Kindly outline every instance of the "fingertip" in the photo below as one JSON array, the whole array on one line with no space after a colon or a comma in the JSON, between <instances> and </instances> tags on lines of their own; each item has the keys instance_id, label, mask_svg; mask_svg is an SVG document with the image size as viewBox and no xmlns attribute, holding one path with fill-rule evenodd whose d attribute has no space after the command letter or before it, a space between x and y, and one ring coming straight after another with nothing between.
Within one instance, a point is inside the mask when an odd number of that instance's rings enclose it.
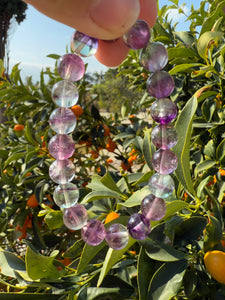
<instances>
[{"instance_id":1,"label":"fingertip","mask_svg":"<svg viewBox=\"0 0 225 300\"><path fill-rule=\"evenodd\" d=\"M140 4L140 13L138 18L141 19L145 20L149 25L151 28L153 27L156 21L158 13L157 1L155 0L139 0Z\"/></svg>"}]
</instances>

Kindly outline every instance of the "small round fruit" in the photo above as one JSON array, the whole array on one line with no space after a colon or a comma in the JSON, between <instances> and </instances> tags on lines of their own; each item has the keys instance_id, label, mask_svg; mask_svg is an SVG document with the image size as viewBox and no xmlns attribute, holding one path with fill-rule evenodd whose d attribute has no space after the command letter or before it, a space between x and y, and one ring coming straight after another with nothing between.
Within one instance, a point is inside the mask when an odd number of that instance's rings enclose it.
<instances>
[{"instance_id":1,"label":"small round fruit","mask_svg":"<svg viewBox=\"0 0 225 300\"><path fill-rule=\"evenodd\" d=\"M39 203L36 198L35 194L33 194L28 198L27 203L28 206L33 208L38 206L39 204Z\"/></svg>"},{"instance_id":2,"label":"small round fruit","mask_svg":"<svg viewBox=\"0 0 225 300\"><path fill-rule=\"evenodd\" d=\"M204 262L207 270L212 277L219 282L223 284L225 284L225 276L224 272L225 264L225 253L221 251L215 250L213 251L208 251L204 256Z\"/></svg>"},{"instance_id":3,"label":"small round fruit","mask_svg":"<svg viewBox=\"0 0 225 300\"><path fill-rule=\"evenodd\" d=\"M24 125L20 124L16 124L14 127L14 130L17 131L22 131L24 129Z\"/></svg>"}]
</instances>

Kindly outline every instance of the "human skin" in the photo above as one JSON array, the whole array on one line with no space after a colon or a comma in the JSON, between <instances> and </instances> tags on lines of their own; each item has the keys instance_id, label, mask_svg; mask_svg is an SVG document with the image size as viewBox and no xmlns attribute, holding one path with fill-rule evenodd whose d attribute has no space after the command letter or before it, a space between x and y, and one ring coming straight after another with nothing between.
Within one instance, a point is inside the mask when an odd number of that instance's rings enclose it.
<instances>
[{"instance_id":1,"label":"human skin","mask_svg":"<svg viewBox=\"0 0 225 300\"><path fill-rule=\"evenodd\" d=\"M119 65L125 58L129 50L123 42L121 36L128 31L138 18L146 20L151 28L154 24L157 17L157 7L156 0L23 0L33 6L42 13L53 19L91 36L100 39L98 49L95 55L98 61L109 67L114 67Z\"/></svg>"}]
</instances>

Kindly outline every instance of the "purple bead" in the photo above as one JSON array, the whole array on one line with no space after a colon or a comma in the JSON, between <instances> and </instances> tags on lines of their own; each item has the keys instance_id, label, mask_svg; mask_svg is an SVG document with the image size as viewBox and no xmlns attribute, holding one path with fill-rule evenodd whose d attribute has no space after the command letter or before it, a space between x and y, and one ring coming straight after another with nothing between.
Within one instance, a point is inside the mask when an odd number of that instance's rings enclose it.
<instances>
[{"instance_id":1,"label":"purple bead","mask_svg":"<svg viewBox=\"0 0 225 300\"><path fill-rule=\"evenodd\" d=\"M144 215L136 213L132 215L131 215L128 221L127 226L128 230L130 234L134 239L141 240L146 239L149 234L151 231L151 226L149 220L146 219Z\"/></svg>"},{"instance_id":2,"label":"purple bead","mask_svg":"<svg viewBox=\"0 0 225 300\"><path fill-rule=\"evenodd\" d=\"M65 54L58 60L57 65L57 70L59 74L62 78L67 80L70 81L77 81L81 79L84 75L85 71L85 66L83 61L78 55L74 54Z\"/></svg>"},{"instance_id":3,"label":"purple bead","mask_svg":"<svg viewBox=\"0 0 225 300\"><path fill-rule=\"evenodd\" d=\"M79 198L79 191L76 185L72 183L65 183L67 184L62 184L57 186L54 191L53 196L55 203L61 208L68 208L74 206L77 202Z\"/></svg>"},{"instance_id":4,"label":"purple bead","mask_svg":"<svg viewBox=\"0 0 225 300\"><path fill-rule=\"evenodd\" d=\"M49 175L52 180L58 184L65 184L73 180L73 179L75 175L75 167L73 163L69 160L68 159L64 160L55 160L51 165L49 169Z\"/></svg>"},{"instance_id":5,"label":"purple bead","mask_svg":"<svg viewBox=\"0 0 225 300\"><path fill-rule=\"evenodd\" d=\"M135 50L143 48L148 44L150 37L150 31L148 23L143 20L137 20L135 24L132 27L127 33L123 35L123 39L126 45L130 48Z\"/></svg>"},{"instance_id":6,"label":"purple bead","mask_svg":"<svg viewBox=\"0 0 225 300\"><path fill-rule=\"evenodd\" d=\"M164 149L169 149L173 147L177 144L178 140L178 138L176 130L172 125L166 125L160 124L153 128L151 135L152 141L154 145L158 148Z\"/></svg>"},{"instance_id":7,"label":"purple bead","mask_svg":"<svg viewBox=\"0 0 225 300\"><path fill-rule=\"evenodd\" d=\"M77 204L73 206L65 209L63 212L63 219L65 226L72 230L78 230L82 228L86 224L88 219L88 215L87 211L84 206L81 205L81 204Z\"/></svg>"},{"instance_id":8,"label":"purple bead","mask_svg":"<svg viewBox=\"0 0 225 300\"><path fill-rule=\"evenodd\" d=\"M83 57L88 57L93 55L96 53L98 46L98 39L91 37L85 34L78 31L77 32L76 30L72 36L71 43L71 50L77 54Z\"/></svg>"},{"instance_id":9,"label":"purple bead","mask_svg":"<svg viewBox=\"0 0 225 300\"><path fill-rule=\"evenodd\" d=\"M113 224L107 228L106 232L105 239L109 247L110 247L115 250L119 250L125 248L128 243L129 239L129 234L126 227L121 224L117 223Z\"/></svg>"},{"instance_id":10,"label":"purple bead","mask_svg":"<svg viewBox=\"0 0 225 300\"><path fill-rule=\"evenodd\" d=\"M95 246L98 245L104 240L105 236L105 230L104 226L101 221L94 219L92 219L87 221L86 226L85 224L81 231L82 239L85 240L83 241L89 245Z\"/></svg>"},{"instance_id":11,"label":"purple bead","mask_svg":"<svg viewBox=\"0 0 225 300\"><path fill-rule=\"evenodd\" d=\"M51 114L49 120L49 124L52 130L60 134L67 134L71 133L75 129L77 122L76 116L75 115L72 110L62 107L58 107L60 108L56 108Z\"/></svg>"},{"instance_id":12,"label":"purple bead","mask_svg":"<svg viewBox=\"0 0 225 300\"><path fill-rule=\"evenodd\" d=\"M70 158L73 154L75 150L75 144L72 138L69 136L65 134L58 134L54 136L53 136L49 142L48 146L49 152L52 156L58 160L64 160Z\"/></svg>"},{"instance_id":13,"label":"purple bead","mask_svg":"<svg viewBox=\"0 0 225 300\"><path fill-rule=\"evenodd\" d=\"M152 104L150 113L154 121L155 121L162 124L166 124L170 122L176 117L177 113L177 108L174 102L167 98L163 98L157 100Z\"/></svg>"},{"instance_id":14,"label":"purple bead","mask_svg":"<svg viewBox=\"0 0 225 300\"><path fill-rule=\"evenodd\" d=\"M173 78L168 72L164 71L158 71L150 75L150 76L147 81L147 90L151 96L152 96L159 99L161 98L165 98L167 97L173 92L175 85Z\"/></svg>"},{"instance_id":15,"label":"purple bead","mask_svg":"<svg viewBox=\"0 0 225 300\"><path fill-rule=\"evenodd\" d=\"M161 174L166 175L171 173L175 171L178 165L178 160L176 155L172 151L168 149L164 150L163 149L159 149L153 154L152 161L152 165L155 171Z\"/></svg>"},{"instance_id":16,"label":"purple bead","mask_svg":"<svg viewBox=\"0 0 225 300\"><path fill-rule=\"evenodd\" d=\"M159 71L165 67L168 61L168 54L167 50L164 45L158 42L154 42L147 45L147 47L143 49L142 50L140 54L140 62L143 67L147 70L151 72L154 72Z\"/></svg>"},{"instance_id":17,"label":"purple bead","mask_svg":"<svg viewBox=\"0 0 225 300\"><path fill-rule=\"evenodd\" d=\"M79 98L79 94L77 89L75 85L71 82L66 80L61 80L63 81L60 81L55 84L54 85L52 89L52 98L55 104L61 107L70 107L76 104Z\"/></svg>"},{"instance_id":18,"label":"purple bead","mask_svg":"<svg viewBox=\"0 0 225 300\"><path fill-rule=\"evenodd\" d=\"M153 221L157 221L161 219L165 216L166 212L166 205L165 201L161 198L159 198L152 194L149 194L151 195L147 195L142 201L141 206L141 211L144 216L149 220Z\"/></svg>"},{"instance_id":19,"label":"purple bead","mask_svg":"<svg viewBox=\"0 0 225 300\"><path fill-rule=\"evenodd\" d=\"M158 173L157 173L152 176L151 177L148 184L151 192L153 194L157 197L161 198L165 198L171 195L173 192L175 185L174 187L174 182L171 176L169 175L162 175Z\"/></svg>"}]
</instances>

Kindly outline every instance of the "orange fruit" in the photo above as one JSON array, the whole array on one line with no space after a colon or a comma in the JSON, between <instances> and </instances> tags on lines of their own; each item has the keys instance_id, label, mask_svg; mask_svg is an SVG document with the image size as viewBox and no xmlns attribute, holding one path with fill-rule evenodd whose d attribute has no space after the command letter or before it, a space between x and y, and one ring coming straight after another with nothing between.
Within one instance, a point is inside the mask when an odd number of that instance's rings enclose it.
<instances>
[{"instance_id":1,"label":"orange fruit","mask_svg":"<svg viewBox=\"0 0 225 300\"><path fill-rule=\"evenodd\" d=\"M110 134L110 130L108 126L109 125L103 124L104 134L104 136L109 136Z\"/></svg>"},{"instance_id":2,"label":"orange fruit","mask_svg":"<svg viewBox=\"0 0 225 300\"><path fill-rule=\"evenodd\" d=\"M119 217L119 215L115 212L111 212L106 216L105 223L106 224Z\"/></svg>"},{"instance_id":3,"label":"orange fruit","mask_svg":"<svg viewBox=\"0 0 225 300\"><path fill-rule=\"evenodd\" d=\"M205 266L207 270L212 277L219 282L223 284L225 284L225 271L224 273L225 265L225 253L221 251L215 250L211 251L208 251L204 256L204 260Z\"/></svg>"},{"instance_id":4,"label":"orange fruit","mask_svg":"<svg viewBox=\"0 0 225 300\"><path fill-rule=\"evenodd\" d=\"M110 158L108 158L106 162L106 164L114 163L112 162L114 161Z\"/></svg>"},{"instance_id":5,"label":"orange fruit","mask_svg":"<svg viewBox=\"0 0 225 300\"><path fill-rule=\"evenodd\" d=\"M106 149L110 152L114 152L114 150L115 150L117 146L115 141L112 141L112 139L108 139L108 144L107 142Z\"/></svg>"},{"instance_id":6,"label":"orange fruit","mask_svg":"<svg viewBox=\"0 0 225 300\"><path fill-rule=\"evenodd\" d=\"M28 198L27 203L28 206L34 208L32 207L36 207L40 204L39 203L36 198L35 194L33 194Z\"/></svg>"},{"instance_id":7,"label":"orange fruit","mask_svg":"<svg viewBox=\"0 0 225 300\"><path fill-rule=\"evenodd\" d=\"M78 117L82 115L84 111L82 107L79 105L75 105L71 107L71 109L77 118Z\"/></svg>"},{"instance_id":8,"label":"orange fruit","mask_svg":"<svg viewBox=\"0 0 225 300\"><path fill-rule=\"evenodd\" d=\"M133 162L126 161L122 161L121 164L121 166L124 171L129 170L133 163Z\"/></svg>"},{"instance_id":9,"label":"orange fruit","mask_svg":"<svg viewBox=\"0 0 225 300\"><path fill-rule=\"evenodd\" d=\"M24 129L24 125L20 124L16 124L14 127L14 130L17 131L22 131Z\"/></svg>"}]
</instances>

